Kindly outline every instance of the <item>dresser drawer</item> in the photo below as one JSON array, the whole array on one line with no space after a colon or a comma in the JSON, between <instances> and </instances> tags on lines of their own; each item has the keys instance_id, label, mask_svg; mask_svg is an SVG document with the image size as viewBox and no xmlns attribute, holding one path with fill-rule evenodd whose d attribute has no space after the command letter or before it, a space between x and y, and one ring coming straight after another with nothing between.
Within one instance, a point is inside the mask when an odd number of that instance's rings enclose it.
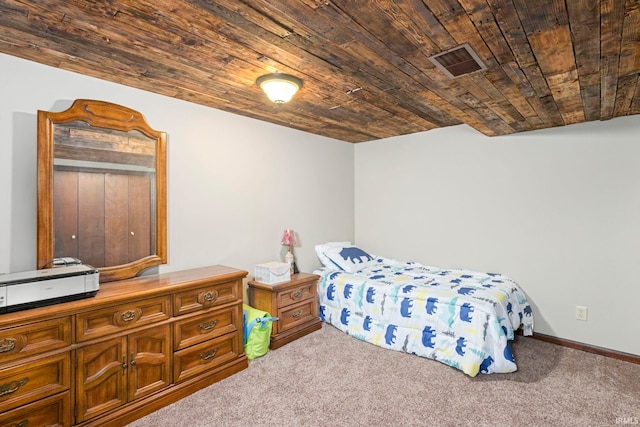
<instances>
[{"instance_id":1,"label":"dresser drawer","mask_svg":"<svg viewBox=\"0 0 640 427\"><path fill-rule=\"evenodd\" d=\"M242 327L242 319L239 306L235 306L208 312L204 314L193 317L189 317L175 322L174 327L174 350L180 350L190 346L237 330Z\"/></svg>"},{"instance_id":2,"label":"dresser drawer","mask_svg":"<svg viewBox=\"0 0 640 427\"><path fill-rule=\"evenodd\" d=\"M77 341L80 342L130 329L136 327L162 321L171 317L169 296L163 296L116 306L79 314L77 315L76 330Z\"/></svg>"},{"instance_id":3,"label":"dresser drawer","mask_svg":"<svg viewBox=\"0 0 640 427\"><path fill-rule=\"evenodd\" d=\"M315 320L318 316L317 311L317 306L314 299L310 299L305 301L279 309L278 314L279 320L277 321L278 329L278 333L286 331L304 323Z\"/></svg>"},{"instance_id":4,"label":"dresser drawer","mask_svg":"<svg viewBox=\"0 0 640 427\"><path fill-rule=\"evenodd\" d=\"M28 364L19 365L0 371L0 412L36 401L48 396L68 390L70 385L70 357L69 352L39 360Z\"/></svg>"},{"instance_id":5,"label":"dresser drawer","mask_svg":"<svg viewBox=\"0 0 640 427\"><path fill-rule=\"evenodd\" d=\"M174 295L174 315L181 315L229 303L235 302L241 299L241 281L229 281L178 293Z\"/></svg>"},{"instance_id":6,"label":"dresser drawer","mask_svg":"<svg viewBox=\"0 0 640 427\"><path fill-rule=\"evenodd\" d=\"M315 287L316 285L314 281L313 283L308 283L283 291L278 292L277 296L278 300L278 307L282 308L287 306L304 300L315 296Z\"/></svg>"},{"instance_id":7,"label":"dresser drawer","mask_svg":"<svg viewBox=\"0 0 640 427\"><path fill-rule=\"evenodd\" d=\"M70 399L69 392L65 392L58 395L43 399L31 404L17 408L2 415L2 426L22 426L26 427L37 426L67 426L71 425L70 417Z\"/></svg>"},{"instance_id":8,"label":"dresser drawer","mask_svg":"<svg viewBox=\"0 0 640 427\"><path fill-rule=\"evenodd\" d=\"M41 353L51 350L65 347L71 344L71 321L69 317L29 324L13 328L9 328L0 330L0 363Z\"/></svg>"},{"instance_id":9,"label":"dresser drawer","mask_svg":"<svg viewBox=\"0 0 640 427\"><path fill-rule=\"evenodd\" d=\"M204 372L234 360L239 356L242 344L238 333L223 336L194 346L184 350L179 351L174 354L174 381L178 383L198 375Z\"/></svg>"}]
</instances>

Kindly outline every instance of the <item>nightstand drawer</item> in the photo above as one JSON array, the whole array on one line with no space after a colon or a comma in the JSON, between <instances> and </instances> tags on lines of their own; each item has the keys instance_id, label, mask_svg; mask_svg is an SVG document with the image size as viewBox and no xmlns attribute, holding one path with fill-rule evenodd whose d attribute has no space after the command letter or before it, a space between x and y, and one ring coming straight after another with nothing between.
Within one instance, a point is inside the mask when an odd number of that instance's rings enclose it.
<instances>
[{"instance_id":1,"label":"nightstand drawer","mask_svg":"<svg viewBox=\"0 0 640 427\"><path fill-rule=\"evenodd\" d=\"M69 317L62 318L11 328L0 330L0 363L24 357L67 346L71 344L71 322Z\"/></svg>"},{"instance_id":2,"label":"nightstand drawer","mask_svg":"<svg viewBox=\"0 0 640 427\"><path fill-rule=\"evenodd\" d=\"M122 330L127 330L132 328L166 320L171 317L170 308L170 301L169 297L158 297L149 299L79 314L77 316L77 328L76 335L79 342L115 333Z\"/></svg>"},{"instance_id":3,"label":"nightstand drawer","mask_svg":"<svg viewBox=\"0 0 640 427\"><path fill-rule=\"evenodd\" d=\"M0 412L33 402L54 394L68 390L70 386L70 363L69 352L59 355L39 360L28 364L20 365L0 372Z\"/></svg>"},{"instance_id":4,"label":"nightstand drawer","mask_svg":"<svg viewBox=\"0 0 640 427\"><path fill-rule=\"evenodd\" d=\"M286 331L299 325L313 320L318 317L317 312L317 308L315 304L315 299L311 299L289 306L279 310L278 313L279 320L277 321L279 329L279 333Z\"/></svg>"},{"instance_id":5,"label":"nightstand drawer","mask_svg":"<svg viewBox=\"0 0 640 427\"><path fill-rule=\"evenodd\" d=\"M174 296L174 315L181 315L229 303L236 302L242 298L241 289L241 282L237 281L229 281L179 293Z\"/></svg>"},{"instance_id":6,"label":"nightstand drawer","mask_svg":"<svg viewBox=\"0 0 640 427\"><path fill-rule=\"evenodd\" d=\"M180 350L201 342L238 330L241 326L242 318L239 313L240 309L237 305L235 306L184 319L179 321L174 324L174 350Z\"/></svg>"},{"instance_id":7,"label":"nightstand drawer","mask_svg":"<svg viewBox=\"0 0 640 427\"><path fill-rule=\"evenodd\" d=\"M284 291L278 292L278 307L282 308L295 303L300 302L306 299L315 297L315 283L307 283L300 286Z\"/></svg>"},{"instance_id":8,"label":"nightstand drawer","mask_svg":"<svg viewBox=\"0 0 640 427\"><path fill-rule=\"evenodd\" d=\"M205 342L177 352L174 355L174 381L178 383L198 375L203 372L224 364L237 358L240 353L241 344L238 334L229 334L218 338Z\"/></svg>"}]
</instances>

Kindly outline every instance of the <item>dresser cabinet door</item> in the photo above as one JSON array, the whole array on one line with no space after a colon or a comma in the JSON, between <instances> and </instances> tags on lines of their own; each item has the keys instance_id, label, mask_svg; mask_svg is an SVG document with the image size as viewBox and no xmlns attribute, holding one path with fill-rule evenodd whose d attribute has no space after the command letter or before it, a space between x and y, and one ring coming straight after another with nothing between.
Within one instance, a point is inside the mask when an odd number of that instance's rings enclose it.
<instances>
[{"instance_id":1,"label":"dresser cabinet door","mask_svg":"<svg viewBox=\"0 0 640 427\"><path fill-rule=\"evenodd\" d=\"M145 396L172 384L171 353L171 334L169 325L158 327L132 334L128 338L129 367L128 390L128 397L129 401Z\"/></svg>"},{"instance_id":2,"label":"dresser cabinet door","mask_svg":"<svg viewBox=\"0 0 640 427\"><path fill-rule=\"evenodd\" d=\"M76 405L77 409L76 422L81 422L118 407L127 402L127 390L126 383L128 366L127 357L127 338L123 337L87 346L76 351L77 363Z\"/></svg>"},{"instance_id":3,"label":"dresser cabinet door","mask_svg":"<svg viewBox=\"0 0 640 427\"><path fill-rule=\"evenodd\" d=\"M84 347L77 351L78 366L77 399L77 422L83 421L116 408L128 402L150 394L170 385L172 381L171 350L171 330L169 324L130 334L125 337Z\"/></svg>"}]
</instances>

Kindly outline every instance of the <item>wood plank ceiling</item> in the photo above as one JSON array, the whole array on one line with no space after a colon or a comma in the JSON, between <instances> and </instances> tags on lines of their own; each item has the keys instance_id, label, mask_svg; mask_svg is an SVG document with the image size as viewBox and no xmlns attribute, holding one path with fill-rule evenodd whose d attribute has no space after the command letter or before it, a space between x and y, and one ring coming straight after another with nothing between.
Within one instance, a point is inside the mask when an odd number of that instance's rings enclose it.
<instances>
[{"instance_id":1,"label":"wood plank ceiling","mask_svg":"<svg viewBox=\"0 0 640 427\"><path fill-rule=\"evenodd\" d=\"M110 81L349 142L361 142L465 123L488 137L640 113L640 0L182 0L0 0L0 52ZM467 42L488 68L484 70L451 80L427 59ZM275 71L288 73L303 79L305 85L290 103L277 107L268 100L255 83L258 76Z\"/></svg>"}]
</instances>

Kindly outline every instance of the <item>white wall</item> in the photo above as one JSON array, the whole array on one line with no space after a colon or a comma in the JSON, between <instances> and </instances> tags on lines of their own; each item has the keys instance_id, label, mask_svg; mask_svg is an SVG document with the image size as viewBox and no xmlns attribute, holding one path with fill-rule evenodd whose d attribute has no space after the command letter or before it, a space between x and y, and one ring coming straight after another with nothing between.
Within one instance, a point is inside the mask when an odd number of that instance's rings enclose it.
<instances>
[{"instance_id":1,"label":"white wall","mask_svg":"<svg viewBox=\"0 0 640 427\"><path fill-rule=\"evenodd\" d=\"M294 251L301 271L311 271L320 265L312 247L318 243L336 239L352 239L354 234L353 145L169 98L0 54L0 274L34 269L36 262L36 134L37 110L63 111L77 98L97 99L117 103L140 111L154 128L168 133L168 265L159 268L160 272L217 264L224 264L249 271L251 277L255 263L283 260L285 251L279 243L284 228L294 228L300 241Z\"/></svg>"},{"instance_id":2,"label":"white wall","mask_svg":"<svg viewBox=\"0 0 640 427\"><path fill-rule=\"evenodd\" d=\"M464 125L356 145L355 165L356 199L356 243L375 254L449 268L463 268L507 274L520 284L533 304L537 332L629 353L640 354L640 323L637 316L640 297L640 277L635 270L640 264L640 115L603 122L595 122L500 137L488 138ZM588 322L575 320L576 305L588 307Z\"/></svg>"}]
</instances>

